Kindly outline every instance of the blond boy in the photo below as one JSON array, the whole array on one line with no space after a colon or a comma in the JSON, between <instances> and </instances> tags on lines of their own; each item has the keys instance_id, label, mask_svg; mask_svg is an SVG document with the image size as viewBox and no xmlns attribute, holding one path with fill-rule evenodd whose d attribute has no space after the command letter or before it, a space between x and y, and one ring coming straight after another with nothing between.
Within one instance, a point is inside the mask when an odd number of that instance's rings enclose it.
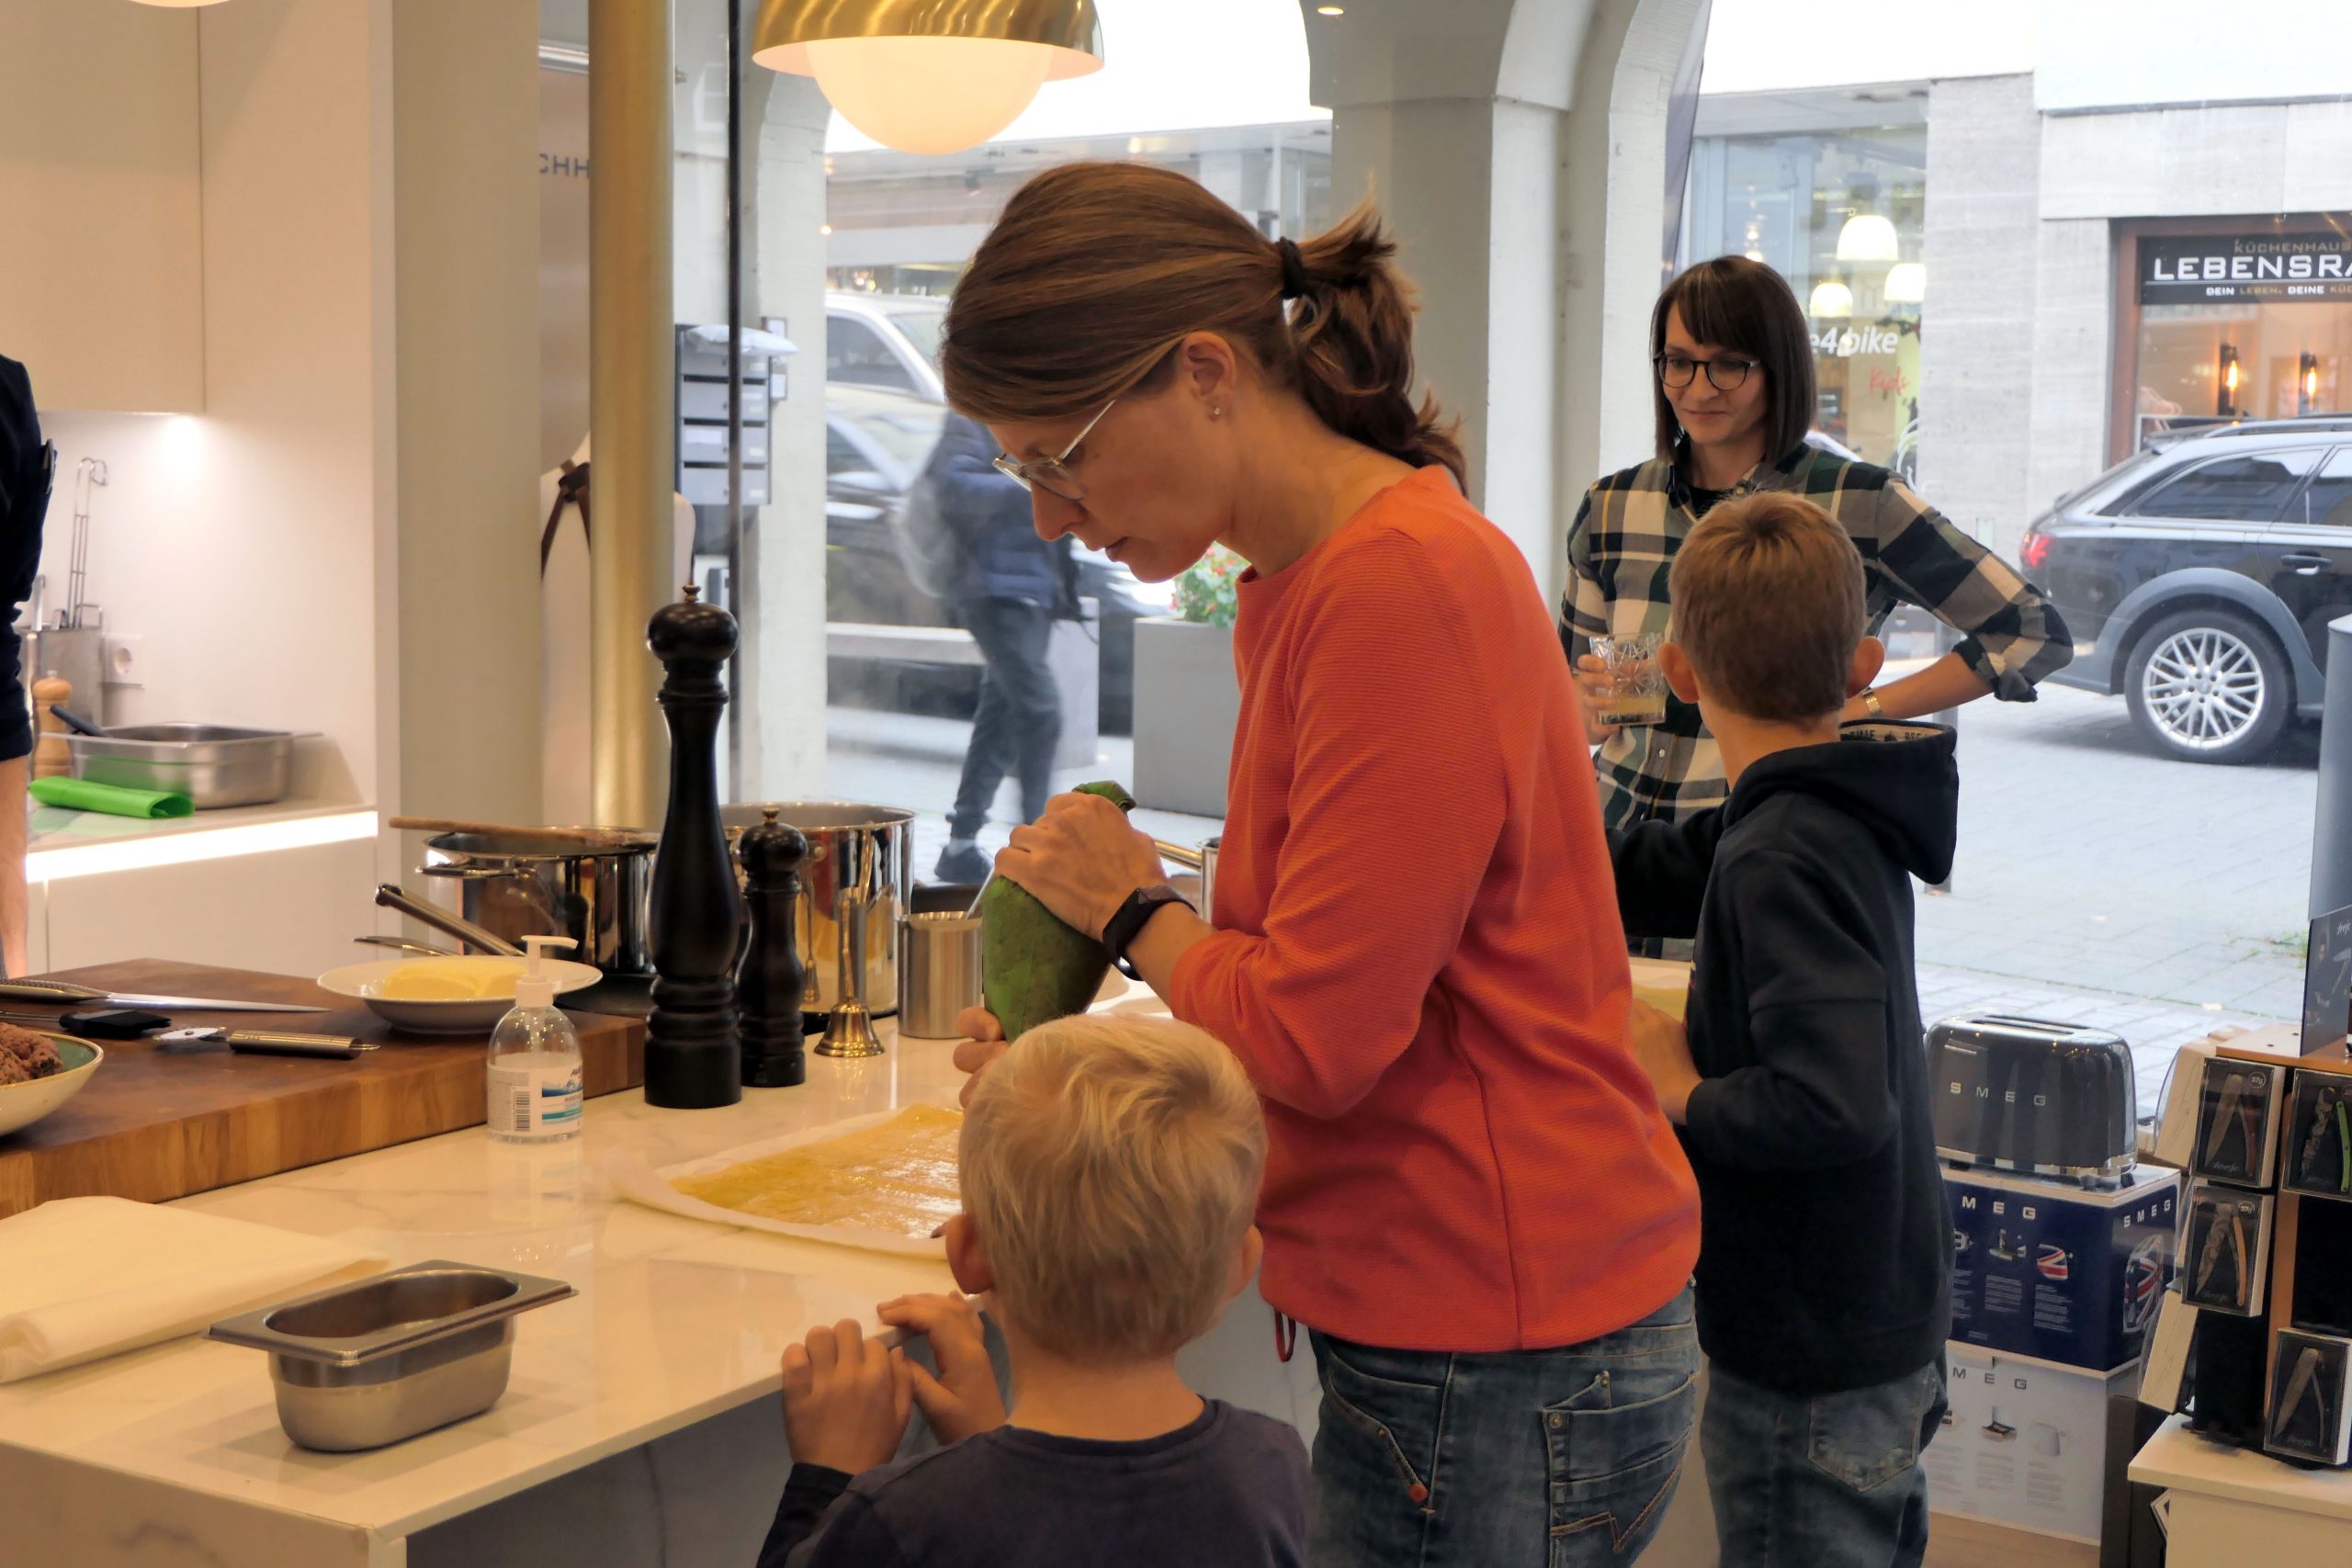
<instances>
[{"instance_id":1,"label":"blond boy","mask_svg":"<svg viewBox=\"0 0 2352 1568\"><path fill-rule=\"evenodd\" d=\"M917 1296L882 1304L882 1320L930 1337L937 1377L846 1323L817 1330L785 1354L785 1416L795 1466L760 1566L1026 1564L1298 1564L1304 1561L1307 1457L1289 1427L1193 1394L1174 1369L1176 1351L1207 1330L1255 1271L1261 1245L1252 1221L1266 1147L1256 1096L1238 1062L1206 1033L1172 1021L1081 1016L1030 1030L977 1081L960 1139L963 1210L946 1227L947 1258L958 1286L987 1303L1009 1349L1014 1400L1009 1416L1001 1402L972 1303L961 1297ZM915 1404L946 1447L891 1463Z\"/></svg>"}]
</instances>

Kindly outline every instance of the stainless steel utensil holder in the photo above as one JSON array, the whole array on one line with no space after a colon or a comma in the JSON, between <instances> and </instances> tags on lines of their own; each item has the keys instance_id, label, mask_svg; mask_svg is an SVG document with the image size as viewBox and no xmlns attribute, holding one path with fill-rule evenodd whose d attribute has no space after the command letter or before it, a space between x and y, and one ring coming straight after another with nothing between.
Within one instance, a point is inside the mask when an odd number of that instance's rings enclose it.
<instances>
[{"instance_id":1,"label":"stainless steel utensil holder","mask_svg":"<svg viewBox=\"0 0 2352 1568\"><path fill-rule=\"evenodd\" d=\"M904 1038L958 1039L957 1019L964 1009L980 1004L983 998L981 919L957 911L916 912L905 922L899 1032Z\"/></svg>"}]
</instances>

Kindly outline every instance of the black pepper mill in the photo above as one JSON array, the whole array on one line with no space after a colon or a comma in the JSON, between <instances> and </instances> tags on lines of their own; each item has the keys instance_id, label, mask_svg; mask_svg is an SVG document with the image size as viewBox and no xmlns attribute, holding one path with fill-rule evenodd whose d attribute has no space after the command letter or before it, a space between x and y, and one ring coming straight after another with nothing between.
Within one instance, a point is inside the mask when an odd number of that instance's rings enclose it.
<instances>
[{"instance_id":1,"label":"black pepper mill","mask_svg":"<svg viewBox=\"0 0 2352 1568\"><path fill-rule=\"evenodd\" d=\"M670 731L671 768L668 806L652 875L650 915L651 953L656 973L645 1053L646 1102L666 1108L706 1108L735 1103L741 1099L741 1062L732 972L741 924L741 902L719 817L714 747L718 720L727 700L721 672L738 643L738 623L723 607L698 603L698 589L688 584L684 600L655 612L649 627L648 645L667 669L658 698Z\"/></svg>"},{"instance_id":2,"label":"black pepper mill","mask_svg":"<svg viewBox=\"0 0 2352 1568\"><path fill-rule=\"evenodd\" d=\"M763 822L744 832L737 851L744 870L751 923L744 956L736 982L736 1001L741 1013L742 1083L748 1087L786 1087L802 1084L807 1077L803 1041L806 970L797 950L796 917L801 886L797 869L808 852L806 837L791 825L779 822L775 807L765 807Z\"/></svg>"}]
</instances>

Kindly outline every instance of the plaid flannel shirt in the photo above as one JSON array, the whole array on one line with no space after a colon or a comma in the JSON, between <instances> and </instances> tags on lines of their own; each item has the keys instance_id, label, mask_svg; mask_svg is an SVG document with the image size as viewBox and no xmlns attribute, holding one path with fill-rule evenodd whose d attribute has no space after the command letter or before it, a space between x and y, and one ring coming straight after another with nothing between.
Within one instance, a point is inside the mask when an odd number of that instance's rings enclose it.
<instances>
[{"instance_id":1,"label":"plaid flannel shirt","mask_svg":"<svg viewBox=\"0 0 2352 1568\"><path fill-rule=\"evenodd\" d=\"M2054 606L2016 570L1951 524L1888 469L1842 458L1807 445L1749 473L1724 499L1769 489L1801 495L1821 506L1848 529L1864 562L1870 633L1876 635L1900 602L1920 606L1963 635L1956 650L2002 701L2033 701L2036 684L2070 661L2073 643ZM1669 632L1668 574L1673 557L1695 523L1692 491L1674 463L1654 459L1601 479L1589 488L1569 532L1569 581L1559 613L1562 641L1571 660L1584 654L1592 636ZM1694 707L1670 696L1663 723L1621 730L1596 757L1604 820L1611 829L1651 818L1675 818L1724 803L1727 795L1719 751Z\"/></svg>"}]
</instances>

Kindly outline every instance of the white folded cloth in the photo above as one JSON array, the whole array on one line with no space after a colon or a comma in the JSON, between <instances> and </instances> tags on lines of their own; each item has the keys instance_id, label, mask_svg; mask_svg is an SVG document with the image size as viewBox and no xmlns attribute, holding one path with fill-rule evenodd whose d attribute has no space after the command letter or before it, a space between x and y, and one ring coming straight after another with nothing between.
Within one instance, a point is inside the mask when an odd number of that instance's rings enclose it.
<instances>
[{"instance_id":1,"label":"white folded cloth","mask_svg":"<svg viewBox=\"0 0 2352 1568\"><path fill-rule=\"evenodd\" d=\"M345 1280L379 1273L389 1258L343 1242L195 1212L107 1197L57 1199L0 1221L0 1384L196 1332L231 1315Z\"/></svg>"}]
</instances>

